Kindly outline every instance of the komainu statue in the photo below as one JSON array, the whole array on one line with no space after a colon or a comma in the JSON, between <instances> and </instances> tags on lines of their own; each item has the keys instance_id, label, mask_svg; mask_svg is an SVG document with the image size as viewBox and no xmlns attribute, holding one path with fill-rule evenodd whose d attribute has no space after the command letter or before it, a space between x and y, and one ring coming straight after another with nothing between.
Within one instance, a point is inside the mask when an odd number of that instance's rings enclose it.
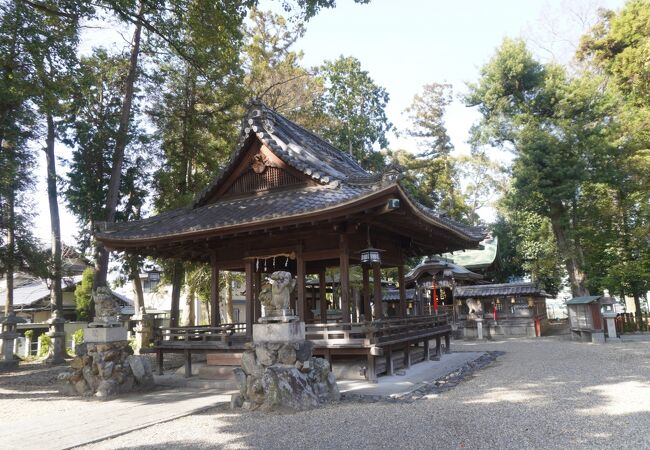
<instances>
[{"instance_id":1,"label":"komainu statue","mask_svg":"<svg viewBox=\"0 0 650 450\"><path fill-rule=\"evenodd\" d=\"M279 316L289 309L290 301L290 295L296 285L296 281L289 272L281 271L275 271L270 276L270 282L263 285L259 297L261 302L265 307L265 317Z\"/></svg>"}]
</instances>

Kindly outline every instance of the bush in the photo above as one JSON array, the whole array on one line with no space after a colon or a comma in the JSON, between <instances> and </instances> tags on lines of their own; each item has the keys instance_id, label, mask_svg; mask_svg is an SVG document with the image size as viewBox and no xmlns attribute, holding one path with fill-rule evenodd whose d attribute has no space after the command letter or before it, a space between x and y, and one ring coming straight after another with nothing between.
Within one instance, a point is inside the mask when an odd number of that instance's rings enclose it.
<instances>
[{"instance_id":1,"label":"bush","mask_svg":"<svg viewBox=\"0 0 650 450\"><path fill-rule=\"evenodd\" d=\"M24 334L25 338L31 341L33 341L33 330L26 330Z\"/></svg>"},{"instance_id":2,"label":"bush","mask_svg":"<svg viewBox=\"0 0 650 450\"><path fill-rule=\"evenodd\" d=\"M91 267L84 270L82 277L82 281L80 285L76 287L74 295L75 297L77 320L82 321L86 321L90 320L90 313L92 298L93 283L95 271Z\"/></svg>"},{"instance_id":3,"label":"bush","mask_svg":"<svg viewBox=\"0 0 650 450\"><path fill-rule=\"evenodd\" d=\"M72 336L75 346L82 344L84 341L84 329L80 328L73 333Z\"/></svg>"},{"instance_id":4,"label":"bush","mask_svg":"<svg viewBox=\"0 0 650 450\"><path fill-rule=\"evenodd\" d=\"M47 355L48 354L51 347L51 338L46 334L41 334L38 339L40 344L40 350L39 352L38 357L42 357Z\"/></svg>"}]
</instances>

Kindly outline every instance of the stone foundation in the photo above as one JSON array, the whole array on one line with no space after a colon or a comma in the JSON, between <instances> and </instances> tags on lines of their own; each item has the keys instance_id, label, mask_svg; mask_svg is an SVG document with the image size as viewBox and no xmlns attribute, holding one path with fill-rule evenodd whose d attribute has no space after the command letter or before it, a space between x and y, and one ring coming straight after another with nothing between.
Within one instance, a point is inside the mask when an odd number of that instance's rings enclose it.
<instances>
[{"instance_id":1,"label":"stone foundation","mask_svg":"<svg viewBox=\"0 0 650 450\"><path fill-rule=\"evenodd\" d=\"M153 377L151 363L147 358L133 355L133 351L127 341L114 341L116 342L93 343L87 343L76 346L77 355L71 363L71 371L59 374L60 390L63 394L70 395L94 396L105 399L117 395L137 390L145 390L153 387Z\"/></svg>"},{"instance_id":2,"label":"stone foundation","mask_svg":"<svg viewBox=\"0 0 650 450\"><path fill-rule=\"evenodd\" d=\"M313 343L304 341L283 343L275 342L257 342L243 354L241 368L234 369L240 392L232 396L231 407L236 408L270 410L304 410L320 406L327 402L340 400L340 396L335 376L330 370L329 364L325 359L312 357Z\"/></svg>"}]
</instances>

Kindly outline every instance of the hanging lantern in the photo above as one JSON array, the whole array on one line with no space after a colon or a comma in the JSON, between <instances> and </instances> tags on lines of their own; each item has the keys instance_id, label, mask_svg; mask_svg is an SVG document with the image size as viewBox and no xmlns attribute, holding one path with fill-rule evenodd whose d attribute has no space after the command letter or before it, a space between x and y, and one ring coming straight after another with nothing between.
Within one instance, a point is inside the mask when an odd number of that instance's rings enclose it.
<instances>
[{"instance_id":1,"label":"hanging lantern","mask_svg":"<svg viewBox=\"0 0 650 450\"><path fill-rule=\"evenodd\" d=\"M372 246L370 240L369 225L367 228L367 238L368 248L364 249L360 251L360 258L361 264L371 266L375 264L381 264L381 254L385 250L374 248Z\"/></svg>"}]
</instances>

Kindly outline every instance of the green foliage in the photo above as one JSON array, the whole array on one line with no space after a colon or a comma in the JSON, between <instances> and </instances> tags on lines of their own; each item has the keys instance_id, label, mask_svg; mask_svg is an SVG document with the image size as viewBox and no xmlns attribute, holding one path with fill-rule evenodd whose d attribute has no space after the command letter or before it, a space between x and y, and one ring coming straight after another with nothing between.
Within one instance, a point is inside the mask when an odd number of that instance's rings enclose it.
<instances>
[{"instance_id":1,"label":"green foliage","mask_svg":"<svg viewBox=\"0 0 650 450\"><path fill-rule=\"evenodd\" d=\"M92 295L93 283L95 272L93 268L86 268L83 273L81 284L77 286L74 293L75 297L77 320L82 321L87 321L91 319L90 315L90 311L92 299Z\"/></svg>"},{"instance_id":2,"label":"green foliage","mask_svg":"<svg viewBox=\"0 0 650 450\"><path fill-rule=\"evenodd\" d=\"M570 278L574 295L586 294L581 242L575 234L576 224L573 219L579 207L580 187L589 175L589 164L596 155L609 151L609 143L602 139L609 127L609 98L599 90L599 77L569 77L561 67L551 64L543 65L535 61L523 42L506 39L491 60L481 70L481 78L478 84L471 85L466 100L468 105L477 106L482 116L481 122L473 128L472 141L476 147L487 144L497 145L514 152L515 156L512 167L513 189L510 201L512 210L525 210L549 219Z\"/></svg>"},{"instance_id":3,"label":"green foliage","mask_svg":"<svg viewBox=\"0 0 650 450\"><path fill-rule=\"evenodd\" d=\"M40 348L39 352L37 356L42 357L48 355L49 352L52 344L51 337L44 333L40 335L38 339Z\"/></svg>"},{"instance_id":4,"label":"green foliage","mask_svg":"<svg viewBox=\"0 0 650 450\"><path fill-rule=\"evenodd\" d=\"M306 30L301 22L289 23L285 18L270 11L260 11L253 8L249 14L253 24L247 30L245 52L246 76L244 81L247 89L251 92L250 96L258 99L277 111L309 129L318 128L319 117L314 105L316 99L322 95L323 89L322 82L299 64L304 54L290 50Z\"/></svg>"},{"instance_id":5,"label":"green foliage","mask_svg":"<svg viewBox=\"0 0 650 450\"><path fill-rule=\"evenodd\" d=\"M85 329L81 328L77 330L72 334L72 336L75 346L82 344L84 341L84 330Z\"/></svg>"},{"instance_id":6,"label":"green foliage","mask_svg":"<svg viewBox=\"0 0 650 450\"><path fill-rule=\"evenodd\" d=\"M31 341L32 341L34 332L32 331L34 330L26 330L24 334L25 338Z\"/></svg>"},{"instance_id":7,"label":"green foliage","mask_svg":"<svg viewBox=\"0 0 650 450\"><path fill-rule=\"evenodd\" d=\"M333 61L327 61L319 68L319 74L325 88L323 95L316 101L316 107L327 119L317 133L329 141L336 147L350 154L366 169L381 170L384 166L382 154L372 149L376 145L384 149L388 144L386 134L394 127L386 116L385 108L390 96L384 88L376 84L367 71L362 69L360 61L353 57L341 56Z\"/></svg>"}]
</instances>

